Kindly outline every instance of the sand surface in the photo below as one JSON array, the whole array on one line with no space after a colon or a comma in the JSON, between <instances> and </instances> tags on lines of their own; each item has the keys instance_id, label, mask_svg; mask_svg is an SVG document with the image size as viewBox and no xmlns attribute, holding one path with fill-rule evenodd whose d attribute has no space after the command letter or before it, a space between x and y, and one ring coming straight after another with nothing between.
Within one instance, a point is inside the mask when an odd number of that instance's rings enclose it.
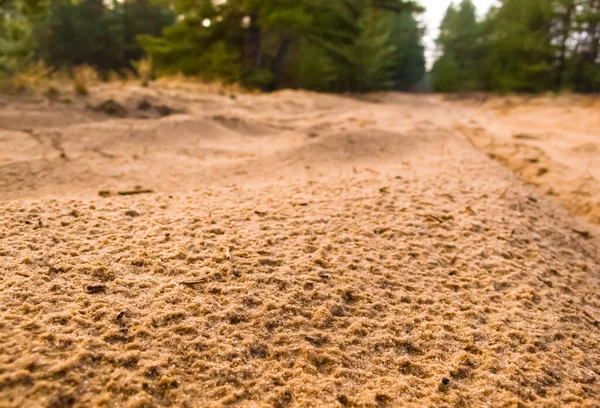
<instances>
[{"instance_id":1,"label":"sand surface","mask_svg":"<svg viewBox=\"0 0 600 408\"><path fill-rule=\"evenodd\" d=\"M269 95L234 95L177 89L97 88L88 99L64 103L8 98L0 100L0 407L214 407L226 406L259 407L600 407L600 244L597 231L598 179L598 121L565 123L549 112L563 112L567 119L597 109L581 103L566 106L545 102L450 101L435 96L375 95L365 100L287 91ZM570 183L583 165L590 179L577 194ZM112 98L123 106L102 111L90 109ZM578 210L574 203L585 203L593 210Z\"/></svg>"},{"instance_id":2,"label":"sand surface","mask_svg":"<svg viewBox=\"0 0 600 408\"><path fill-rule=\"evenodd\" d=\"M455 128L465 135L475 146L517 173L521 178L534 185L569 210L571 215L583 218L595 224L600 224L600 99L578 96L559 96L561 97L529 98L521 97L493 98L482 103L467 103L468 113L462 115Z\"/></svg>"}]
</instances>

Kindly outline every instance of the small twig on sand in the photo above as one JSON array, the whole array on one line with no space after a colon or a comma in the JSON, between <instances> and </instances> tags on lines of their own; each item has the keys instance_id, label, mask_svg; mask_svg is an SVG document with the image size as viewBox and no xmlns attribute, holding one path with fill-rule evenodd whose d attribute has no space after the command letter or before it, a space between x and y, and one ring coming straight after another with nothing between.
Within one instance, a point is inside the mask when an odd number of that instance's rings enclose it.
<instances>
[{"instance_id":1,"label":"small twig on sand","mask_svg":"<svg viewBox=\"0 0 600 408\"><path fill-rule=\"evenodd\" d=\"M105 286L103 285L90 285L86 287L87 291L92 294L104 292L105 290Z\"/></svg>"},{"instance_id":2,"label":"small twig on sand","mask_svg":"<svg viewBox=\"0 0 600 408\"><path fill-rule=\"evenodd\" d=\"M582 231L574 229L572 231L577 234L581 236L583 238L587 240L592 238L591 233L588 231Z\"/></svg>"},{"instance_id":3,"label":"small twig on sand","mask_svg":"<svg viewBox=\"0 0 600 408\"><path fill-rule=\"evenodd\" d=\"M371 173L376 175L380 175L381 174L380 172L370 168L365 168L365 170Z\"/></svg>"},{"instance_id":4,"label":"small twig on sand","mask_svg":"<svg viewBox=\"0 0 600 408\"><path fill-rule=\"evenodd\" d=\"M118 192L118 195L125 196L143 194L150 194L154 193L154 191L149 189L145 190L141 190L125 191Z\"/></svg>"},{"instance_id":5,"label":"small twig on sand","mask_svg":"<svg viewBox=\"0 0 600 408\"><path fill-rule=\"evenodd\" d=\"M191 288L195 287L197 285L205 283L204 281L182 281L184 282L180 282L180 284L187 286Z\"/></svg>"},{"instance_id":6,"label":"small twig on sand","mask_svg":"<svg viewBox=\"0 0 600 408\"><path fill-rule=\"evenodd\" d=\"M451 194L446 193L444 194L439 195L442 197L446 197L447 198L452 202L456 202L454 198Z\"/></svg>"},{"instance_id":7,"label":"small twig on sand","mask_svg":"<svg viewBox=\"0 0 600 408\"><path fill-rule=\"evenodd\" d=\"M517 176L504 191L499 197L500 199L504 199L513 186L518 182L518 180L522 179L522 177L523 173L521 171Z\"/></svg>"},{"instance_id":8,"label":"small twig on sand","mask_svg":"<svg viewBox=\"0 0 600 408\"><path fill-rule=\"evenodd\" d=\"M430 214L425 214L427 215L423 215L423 217L433 219L441 224L445 223L443 222L445 221L440 218Z\"/></svg>"},{"instance_id":9,"label":"small twig on sand","mask_svg":"<svg viewBox=\"0 0 600 408\"><path fill-rule=\"evenodd\" d=\"M504 199L513 186L515 185L516 181L515 179L503 192L499 197L499 199Z\"/></svg>"},{"instance_id":10,"label":"small twig on sand","mask_svg":"<svg viewBox=\"0 0 600 408\"><path fill-rule=\"evenodd\" d=\"M512 182L504 191L499 197L501 199L505 198L510 189L512 188L513 184Z\"/></svg>"}]
</instances>

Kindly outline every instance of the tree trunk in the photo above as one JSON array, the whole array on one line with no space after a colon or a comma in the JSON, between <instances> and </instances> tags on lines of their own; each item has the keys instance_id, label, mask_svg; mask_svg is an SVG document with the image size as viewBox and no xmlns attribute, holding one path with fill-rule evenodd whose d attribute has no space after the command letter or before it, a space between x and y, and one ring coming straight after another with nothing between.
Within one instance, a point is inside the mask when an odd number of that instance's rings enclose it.
<instances>
[{"instance_id":1,"label":"tree trunk","mask_svg":"<svg viewBox=\"0 0 600 408\"><path fill-rule=\"evenodd\" d=\"M558 91L562 88L563 82L564 73L566 69L567 55L567 42L571 31L572 19L574 8L574 4L569 4L566 9L565 14L562 20L561 46L557 72L556 83L556 87Z\"/></svg>"},{"instance_id":2,"label":"tree trunk","mask_svg":"<svg viewBox=\"0 0 600 408\"><path fill-rule=\"evenodd\" d=\"M280 44L279 48L275 57L272 64L272 72L274 76L274 80L272 85L271 90L279 89L285 72L285 63L290 47L292 43L292 38L288 36L283 38Z\"/></svg>"},{"instance_id":3,"label":"tree trunk","mask_svg":"<svg viewBox=\"0 0 600 408\"><path fill-rule=\"evenodd\" d=\"M253 71L260 69L262 62L262 32L261 27L259 23L259 16L257 12L251 12L249 16L250 20L249 30L248 35L248 69Z\"/></svg>"}]
</instances>

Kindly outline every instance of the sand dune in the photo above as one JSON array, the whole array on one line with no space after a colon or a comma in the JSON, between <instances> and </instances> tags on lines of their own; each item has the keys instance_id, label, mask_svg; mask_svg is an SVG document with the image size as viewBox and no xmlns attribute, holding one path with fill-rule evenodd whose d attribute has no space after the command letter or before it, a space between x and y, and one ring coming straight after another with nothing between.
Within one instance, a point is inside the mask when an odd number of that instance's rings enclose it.
<instances>
[{"instance_id":1,"label":"sand dune","mask_svg":"<svg viewBox=\"0 0 600 408\"><path fill-rule=\"evenodd\" d=\"M444 101L435 96L373 95L366 100L288 91L267 95L224 95L176 90L107 87L93 91L91 100L63 104L5 99L0 115L0 407L166 406L331 407L454 407L597 407L600 403L600 242L595 227L568 214L573 211L562 198L571 196L558 175L552 182L559 201L543 187L526 184L488 154L507 162L516 160L507 147L490 149L489 136L513 121L489 105ZM127 110L127 117L115 117L90 109L111 98ZM141 100L171 108L168 116L138 108ZM558 150L548 149L548 167L557 162ZM590 183L588 203L599 193ZM503 144L523 141L510 136Z\"/></svg>"}]
</instances>

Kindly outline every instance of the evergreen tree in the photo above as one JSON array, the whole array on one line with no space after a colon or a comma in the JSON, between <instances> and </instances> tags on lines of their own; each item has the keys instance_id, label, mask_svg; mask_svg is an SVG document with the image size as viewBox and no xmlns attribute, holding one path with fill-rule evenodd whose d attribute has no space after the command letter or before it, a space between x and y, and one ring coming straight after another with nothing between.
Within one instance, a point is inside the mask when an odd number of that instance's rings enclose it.
<instances>
[{"instance_id":1,"label":"evergreen tree","mask_svg":"<svg viewBox=\"0 0 600 408\"><path fill-rule=\"evenodd\" d=\"M55 3L43 24L39 27L37 35L38 42L37 55L55 67L69 67L85 64L93 66L105 73L112 70L117 71L131 67L132 61L141 59L143 51L137 42L136 36L143 33L159 34L165 26L173 22L174 16L165 8L154 5L147 0L126 0L122 2L116 1L108 5L102 0L84 0L77 3Z\"/></svg>"},{"instance_id":2,"label":"evergreen tree","mask_svg":"<svg viewBox=\"0 0 600 408\"><path fill-rule=\"evenodd\" d=\"M10 75L40 57L54 67L69 67L82 64L92 65L104 73L132 68L138 60L149 54L157 72L187 74L269 90L291 87L338 92L359 92L375 90L415 90L422 81L425 70L423 32L415 16L420 9L413 1L402 0L38 0L0 0L0 74ZM471 0L458 0L447 9L436 43L440 54L432 69L431 82L434 90L445 92L480 90L507 92L536 92L565 89L581 92L600 92L600 0L499 0L482 21L478 21L476 10Z\"/></svg>"},{"instance_id":3,"label":"evergreen tree","mask_svg":"<svg viewBox=\"0 0 600 408\"><path fill-rule=\"evenodd\" d=\"M567 82L571 84L574 90L581 92L600 92L600 0L582 0L577 3L575 8L576 12L573 25L574 27L572 31L576 33L577 41L573 55L567 62L569 66L567 76Z\"/></svg>"},{"instance_id":4,"label":"evergreen tree","mask_svg":"<svg viewBox=\"0 0 600 408\"><path fill-rule=\"evenodd\" d=\"M185 2L178 3L180 22L164 31L162 37L143 36L139 38L141 44L152 57L158 69L165 71L181 71L187 74L234 81L241 79L244 84L269 90L287 86L306 86L322 90L352 91L391 88L395 83L394 63L398 47L394 42L390 16L416 9L414 4L400 0L334 0L328 3L317 0L230 0L219 5L203 1L200 6ZM219 67L205 62L212 59L215 52L224 63ZM419 38L412 42L413 61L418 51ZM419 31L413 30L414 37L420 37Z\"/></svg>"},{"instance_id":5,"label":"evergreen tree","mask_svg":"<svg viewBox=\"0 0 600 408\"><path fill-rule=\"evenodd\" d=\"M437 44L443 54L443 58L437 61L432 71L434 90L443 92L473 90L481 88L481 55L482 51L481 28L477 21L475 8L471 0L462 0L458 7L453 4L450 5L441 24Z\"/></svg>"},{"instance_id":6,"label":"evergreen tree","mask_svg":"<svg viewBox=\"0 0 600 408\"><path fill-rule=\"evenodd\" d=\"M394 78L394 89L409 91L417 89L419 87L423 87L422 82L425 76L426 67L425 54L425 48L422 41L424 34L424 29L419 24L412 13L407 12L397 15L393 15L391 41L396 47L396 51L393 62Z\"/></svg>"},{"instance_id":7,"label":"evergreen tree","mask_svg":"<svg viewBox=\"0 0 600 408\"><path fill-rule=\"evenodd\" d=\"M339 46L339 52L333 53L338 56L338 78L340 89L362 92L372 90L391 89L394 82L393 60L397 50L396 46L391 41L391 32L389 28L389 16L382 16L383 11L367 10L358 19L357 32L348 43Z\"/></svg>"},{"instance_id":8,"label":"evergreen tree","mask_svg":"<svg viewBox=\"0 0 600 408\"><path fill-rule=\"evenodd\" d=\"M451 5L442 24L438 43L443 54L433 67L433 82L435 89L442 91L477 89L500 91L539 92L549 90L571 89L582 92L600 91L600 0L502 0L498 6L490 11L476 34L474 15L470 3L463 1L459 8Z\"/></svg>"},{"instance_id":9,"label":"evergreen tree","mask_svg":"<svg viewBox=\"0 0 600 408\"><path fill-rule=\"evenodd\" d=\"M556 51L550 31L552 25L553 13L552 1L546 0L531 0L524 2L517 0L503 0L500 7L495 10L488 16L489 32L489 53L487 57L487 68L490 74L491 81L490 85L493 90L506 91L538 92L544 90L554 88L556 75L555 66Z\"/></svg>"},{"instance_id":10,"label":"evergreen tree","mask_svg":"<svg viewBox=\"0 0 600 408\"><path fill-rule=\"evenodd\" d=\"M461 89L461 84L459 79L461 76L460 70L455 58L450 55L442 55L436 62L432 70L431 82L433 90L437 92L455 92Z\"/></svg>"},{"instance_id":11,"label":"evergreen tree","mask_svg":"<svg viewBox=\"0 0 600 408\"><path fill-rule=\"evenodd\" d=\"M16 73L25 64L32 61L34 47L35 43L33 37L33 25L45 9L45 3L39 0L0 0L0 76L6 76Z\"/></svg>"}]
</instances>

